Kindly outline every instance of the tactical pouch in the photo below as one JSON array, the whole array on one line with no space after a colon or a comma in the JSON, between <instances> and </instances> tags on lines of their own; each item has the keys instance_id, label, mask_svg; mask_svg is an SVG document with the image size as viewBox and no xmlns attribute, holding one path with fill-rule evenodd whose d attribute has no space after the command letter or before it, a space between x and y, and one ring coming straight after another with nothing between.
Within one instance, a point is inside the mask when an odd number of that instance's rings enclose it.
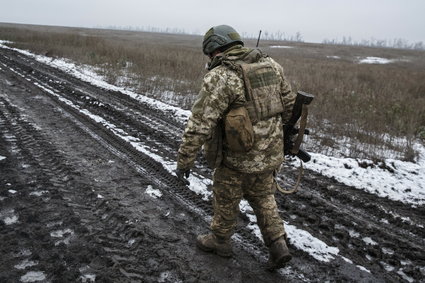
<instances>
[{"instance_id":1,"label":"tactical pouch","mask_svg":"<svg viewBox=\"0 0 425 283\"><path fill-rule=\"evenodd\" d=\"M225 130L226 144L228 148L232 151L237 152L248 152L253 147L254 143L254 133L252 124L247 109L244 107L239 107L230 110L225 118Z\"/></svg>"},{"instance_id":2,"label":"tactical pouch","mask_svg":"<svg viewBox=\"0 0 425 283\"><path fill-rule=\"evenodd\" d=\"M223 135L222 137L223 131L222 122L219 122L214 130L210 139L206 141L203 147L204 152L204 156L206 160L209 167L213 169L219 166L221 163L223 159L222 147L223 141Z\"/></svg>"}]
</instances>

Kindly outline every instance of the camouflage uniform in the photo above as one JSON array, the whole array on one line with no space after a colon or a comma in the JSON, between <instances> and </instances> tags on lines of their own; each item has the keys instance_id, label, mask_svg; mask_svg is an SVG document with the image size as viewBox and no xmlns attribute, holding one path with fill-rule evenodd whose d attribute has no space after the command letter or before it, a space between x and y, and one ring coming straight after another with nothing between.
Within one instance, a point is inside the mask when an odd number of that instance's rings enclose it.
<instances>
[{"instance_id":1,"label":"camouflage uniform","mask_svg":"<svg viewBox=\"0 0 425 283\"><path fill-rule=\"evenodd\" d=\"M246 198L254 210L266 245L285 234L283 223L278 213L274 196L275 188L273 173L280 166L284 159L283 148L283 123L289 119L294 101L295 96L283 74L283 68L271 58L259 56L259 52L237 45L223 52L229 58L244 58L243 61L268 60L272 65L274 70L281 81L281 94L285 109L284 113L253 124L255 140L253 147L250 151L242 153L233 151L226 147L226 140L223 141L223 159L219 167L215 171L214 176L213 193L214 215L211 225L212 232L217 236L228 238L232 235L239 209L239 203L242 197ZM237 105L242 105L246 102L244 82L240 74L228 67L219 59L223 57L218 55L212 61L209 72L205 75L200 93L192 108L192 114L188 121L179 150L178 169L190 169L193 165L198 152L204 144L210 138L217 126L229 110Z\"/></svg>"}]
</instances>

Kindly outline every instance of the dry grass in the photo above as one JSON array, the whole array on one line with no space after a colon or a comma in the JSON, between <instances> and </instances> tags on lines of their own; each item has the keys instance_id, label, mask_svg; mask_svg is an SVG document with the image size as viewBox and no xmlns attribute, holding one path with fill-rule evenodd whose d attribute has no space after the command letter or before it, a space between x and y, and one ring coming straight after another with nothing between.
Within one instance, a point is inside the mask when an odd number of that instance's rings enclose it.
<instances>
[{"instance_id":1,"label":"dry grass","mask_svg":"<svg viewBox=\"0 0 425 283\"><path fill-rule=\"evenodd\" d=\"M382 152L390 151L402 158L412 160L415 155L412 150L412 141L418 137L424 139L425 132L425 51L403 50L317 44L262 41L259 47L283 65L287 76L295 90L303 90L315 94L316 98L311 108L312 115L311 126L317 132L316 139L318 148L333 147L339 137L345 137L353 144L346 155L354 157L382 158ZM207 61L200 48L202 40L201 36L161 34L127 31L86 29L0 24L0 39L14 41L14 46L50 56L65 57L81 63L95 66L111 83L124 85L142 93L169 100L164 94L171 91L174 95L176 103L185 108L189 108L198 90L205 71L204 66ZM369 56L381 57L396 60L390 64L358 64L358 59ZM293 48L269 48L274 45L288 45ZM254 46L255 41L247 40L246 46ZM121 80L124 76L130 80Z\"/></svg>"},{"instance_id":2,"label":"dry grass","mask_svg":"<svg viewBox=\"0 0 425 283\"><path fill-rule=\"evenodd\" d=\"M335 136L346 136L355 140L357 145L349 155L359 157L376 157L374 152L370 153L361 150L361 144L373 145L377 147L385 145L388 149L400 152L403 158L409 160L413 158L411 145L414 138L424 135L425 115L425 68L424 51L415 51L358 47L334 46L307 44L296 44L293 49L271 50L268 53L278 60L285 67L287 76L293 83L295 89L301 89L315 94L316 98L312 112L314 117L313 128L319 129L324 128ZM390 64L358 64L358 59L371 56L399 60ZM405 143L396 145L393 139L387 137L405 137ZM326 56L339 56L339 59L330 58Z\"/></svg>"},{"instance_id":3,"label":"dry grass","mask_svg":"<svg viewBox=\"0 0 425 283\"><path fill-rule=\"evenodd\" d=\"M98 67L101 73L112 83L116 83L122 74L132 78L131 87L137 81L137 90L143 93L153 93L163 90L173 91L178 95L195 94L204 73L202 69L196 66L202 66L207 62L202 53L198 52L199 37L191 36L185 36L184 41L179 36L125 31L49 27L42 27L26 25L20 26L2 24L0 28L0 38L12 41L15 47L30 50L36 53L54 57L65 57L80 63Z\"/></svg>"}]
</instances>

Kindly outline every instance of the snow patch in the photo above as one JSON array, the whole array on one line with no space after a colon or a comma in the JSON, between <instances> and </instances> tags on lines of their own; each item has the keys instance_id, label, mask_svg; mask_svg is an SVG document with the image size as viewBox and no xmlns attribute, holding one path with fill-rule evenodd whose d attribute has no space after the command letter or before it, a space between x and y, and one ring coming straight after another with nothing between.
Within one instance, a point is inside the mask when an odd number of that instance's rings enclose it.
<instances>
[{"instance_id":1,"label":"snow patch","mask_svg":"<svg viewBox=\"0 0 425 283\"><path fill-rule=\"evenodd\" d=\"M268 46L271 48L275 48L286 49L290 49L294 47L291 46L277 45Z\"/></svg>"},{"instance_id":2,"label":"snow patch","mask_svg":"<svg viewBox=\"0 0 425 283\"><path fill-rule=\"evenodd\" d=\"M353 264L353 261L349 259L342 256L341 257L342 259L348 263Z\"/></svg>"},{"instance_id":3,"label":"snow patch","mask_svg":"<svg viewBox=\"0 0 425 283\"><path fill-rule=\"evenodd\" d=\"M390 272L394 270L395 268L395 267L382 261L380 261L380 263L387 272Z\"/></svg>"},{"instance_id":4,"label":"snow patch","mask_svg":"<svg viewBox=\"0 0 425 283\"><path fill-rule=\"evenodd\" d=\"M371 271L362 266L358 265L355 266L357 267L361 270L366 272L371 273Z\"/></svg>"},{"instance_id":5,"label":"snow patch","mask_svg":"<svg viewBox=\"0 0 425 283\"><path fill-rule=\"evenodd\" d=\"M359 62L361 64L387 64L397 61L395 60L385 58L377 57L365 57L367 58L360 59Z\"/></svg>"},{"instance_id":6,"label":"snow patch","mask_svg":"<svg viewBox=\"0 0 425 283\"><path fill-rule=\"evenodd\" d=\"M199 195L203 195L202 199L206 201L210 199L212 192L208 190L208 185L212 185L212 181L209 179L204 178L201 176L193 174L191 174L188 179L190 182L189 189Z\"/></svg>"},{"instance_id":7,"label":"snow patch","mask_svg":"<svg viewBox=\"0 0 425 283\"><path fill-rule=\"evenodd\" d=\"M56 226L59 226L63 224L63 221L55 221L51 222L47 223L47 225L45 225L49 228Z\"/></svg>"},{"instance_id":8,"label":"snow patch","mask_svg":"<svg viewBox=\"0 0 425 283\"><path fill-rule=\"evenodd\" d=\"M27 257L31 255L33 253L28 249L22 249L20 250L16 253L13 254L14 257Z\"/></svg>"},{"instance_id":9,"label":"snow patch","mask_svg":"<svg viewBox=\"0 0 425 283\"><path fill-rule=\"evenodd\" d=\"M96 280L96 275L94 274L85 274L80 276L81 282L85 283L88 282L95 282Z\"/></svg>"},{"instance_id":10,"label":"snow patch","mask_svg":"<svg viewBox=\"0 0 425 283\"><path fill-rule=\"evenodd\" d=\"M394 250L393 250L389 248L381 247L382 252L385 254L392 255L394 254Z\"/></svg>"},{"instance_id":11,"label":"snow patch","mask_svg":"<svg viewBox=\"0 0 425 283\"><path fill-rule=\"evenodd\" d=\"M74 231L68 228L67 229L61 230L57 230L50 233L51 237L56 238L64 238L55 242L55 246L57 246L62 243L63 243L66 245L68 245L70 243L71 239L74 235ZM65 236L67 237L64 237Z\"/></svg>"},{"instance_id":12,"label":"snow patch","mask_svg":"<svg viewBox=\"0 0 425 283\"><path fill-rule=\"evenodd\" d=\"M23 282L33 282L42 281L46 279L46 274L45 276L44 272L38 271L31 271L25 274L26 275L21 276L20 281Z\"/></svg>"},{"instance_id":13,"label":"snow patch","mask_svg":"<svg viewBox=\"0 0 425 283\"><path fill-rule=\"evenodd\" d=\"M12 194L16 194L18 192L15 190L11 189L7 191Z\"/></svg>"},{"instance_id":14,"label":"snow patch","mask_svg":"<svg viewBox=\"0 0 425 283\"><path fill-rule=\"evenodd\" d=\"M51 237L57 238L61 238L66 234L71 234L74 232L71 229L67 228L68 229L61 230L57 230L50 233Z\"/></svg>"},{"instance_id":15,"label":"snow patch","mask_svg":"<svg viewBox=\"0 0 425 283\"><path fill-rule=\"evenodd\" d=\"M161 272L157 282L161 283L164 282L172 282L179 283L183 282L182 280L178 279L177 275L172 271L165 271Z\"/></svg>"},{"instance_id":16,"label":"snow patch","mask_svg":"<svg viewBox=\"0 0 425 283\"><path fill-rule=\"evenodd\" d=\"M378 245L378 243L373 240L373 239L369 237L365 237L362 239L366 244L371 245Z\"/></svg>"},{"instance_id":17,"label":"snow patch","mask_svg":"<svg viewBox=\"0 0 425 283\"><path fill-rule=\"evenodd\" d=\"M22 262L14 266L16 269L23 270L27 268L27 267L31 267L36 265L39 263L36 261L31 261L27 259L24 259Z\"/></svg>"},{"instance_id":18,"label":"snow patch","mask_svg":"<svg viewBox=\"0 0 425 283\"><path fill-rule=\"evenodd\" d=\"M19 216L15 215L15 211L13 209L10 209L6 210L0 211L0 218L5 224L6 225L10 225L14 224L18 222L18 217Z\"/></svg>"},{"instance_id":19,"label":"snow patch","mask_svg":"<svg viewBox=\"0 0 425 283\"><path fill-rule=\"evenodd\" d=\"M160 198L162 196L162 192L160 190L156 189L155 189L150 185L146 188L145 193L147 194L154 198Z\"/></svg>"},{"instance_id":20,"label":"snow patch","mask_svg":"<svg viewBox=\"0 0 425 283\"><path fill-rule=\"evenodd\" d=\"M350 158L337 158L315 153L311 153L313 159L309 162L304 164L307 169L317 172L325 176L333 178L342 183L368 192L376 195L416 206L425 204L425 147L417 143L414 147L419 153L419 159L417 163L408 162L392 159L386 159L384 163L376 164L369 160L361 160Z\"/></svg>"},{"instance_id":21,"label":"snow patch","mask_svg":"<svg viewBox=\"0 0 425 283\"><path fill-rule=\"evenodd\" d=\"M409 282L414 282L415 280L411 277L405 274L402 269L400 269L397 271L397 275L398 274L405 280Z\"/></svg>"},{"instance_id":22,"label":"snow patch","mask_svg":"<svg viewBox=\"0 0 425 283\"><path fill-rule=\"evenodd\" d=\"M95 282L96 280L96 275L92 272L94 271L90 268L91 267L86 265L86 266L79 268L80 273L82 274L80 277L80 282L86 283L87 282Z\"/></svg>"},{"instance_id":23,"label":"snow patch","mask_svg":"<svg viewBox=\"0 0 425 283\"><path fill-rule=\"evenodd\" d=\"M289 242L296 247L301 250L305 251L311 255L314 258L319 261L328 262L332 260L339 252L339 248L329 246L324 242L318 239L313 236L308 232L304 230L299 229L295 226L289 224L285 222L285 229L289 236Z\"/></svg>"},{"instance_id":24,"label":"snow patch","mask_svg":"<svg viewBox=\"0 0 425 283\"><path fill-rule=\"evenodd\" d=\"M245 214L249 213L253 214L253 210L251 206L249 204L247 200L243 199L242 199L239 205L240 211Z\"/></svg>"},{"instance_id":25,"label":"snow patch","mask_svg":"<svg viewBox=\"0 0 425 283\"><path fill-rule=\"evenodd\" d=\"M10 44L14 42L6 40L5 40L0 40L0 45L6 44ZM7 47L6 45L5 47Z\"/></svg>"},{"instance_id":26,"label":"snow patch","mask_svg":"<svg viewBox=\"0 0 425 283\"><path fill-rule=\"evenodd\" d=\"M3 220L6 225L10 225L16 223L18 221L18 217L15 215L14 215L10 217L5 217Z\"/></svg>"},{"instance_id":27,"label":"snow patch","mask_svg":"<svg viewBox=\"0 0 425 283\"><path fill-rule=\"evenodd\" d=\"M334 56L330 55L332 56L326 56L326 58L333 59L339 59L342 57L338 56Z\"/></svg>"},{"instance_id":28,"label":"snow patch","mask_svg":"<svg viewBox=\"0 0 425 283\"><path fill-rule=\"evenodd\" d=\"M255 215L253 214L246 214L250 222L247 226L247 228L251 230L254 235L263 242L264 242L262 235L257 223L257 219Z\"/></svg>"},{"instance_id":29,"label":"snow patch","mask_svg":"<svg viewBox=\"0 0 425 283\"><path fill-rule=\"evenodd\" d=\"M45 190L41 191L35 191L30 193L29 195L34 196L40 197L44 194L48 193L48 191L44 191Z\"/></svg>"},{"instance_id":30,"label":"snow patch","mask_svg":"<svg viewBox=\"0 0 425 283\"><path fill-rule=\"evenodd\" d=\"M7 158L5 157L0 155L0 161L4 160L5 159Z\"/></svg>"}]
</instances>

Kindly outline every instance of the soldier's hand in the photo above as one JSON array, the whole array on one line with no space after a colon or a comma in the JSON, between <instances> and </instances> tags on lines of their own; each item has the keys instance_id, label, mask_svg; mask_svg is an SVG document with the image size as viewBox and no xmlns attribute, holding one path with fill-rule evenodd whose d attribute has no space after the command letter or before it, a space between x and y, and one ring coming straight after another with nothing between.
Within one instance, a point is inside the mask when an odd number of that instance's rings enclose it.
<instances>
[{"instance_id":1,"label":"soldier's hand","mask_svg":"<svg viewBox=\"0 0 425 283\"><path fill-rule=\"evenodd\" d=\"M181 169L177 168L175 171L175 173L180 182L181 182L186 185L188 185L191 183L186 179L189 177L190 173L190 169Z\"/></svg>"}]
</instances>

